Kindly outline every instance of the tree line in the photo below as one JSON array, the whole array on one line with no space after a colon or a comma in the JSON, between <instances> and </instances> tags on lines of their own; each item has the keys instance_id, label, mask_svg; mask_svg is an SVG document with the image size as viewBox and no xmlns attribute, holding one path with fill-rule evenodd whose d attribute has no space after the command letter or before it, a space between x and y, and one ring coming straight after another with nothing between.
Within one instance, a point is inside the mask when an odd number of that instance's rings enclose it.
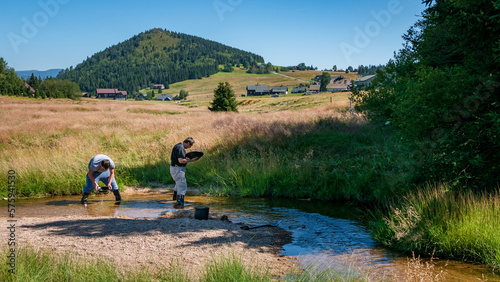
<instances>
[{"instance_id":1,"label":"tree line","mask_svg":"<svg viewBox=\"0 0 500 282\"><path fill-rule=\"evenodd\" d=\"M15 73L14 69L9 67L6 61L0 57L0 95L17 96L36 98L64 98L77 99L81 97L81 93L80 89L76 83L68 80L63 80L50 78L43 80L39 77L35 77L33 73L26 82Z\"/></svg>"},{"instance_id":2,"label":"tree line","mask_svg":"<svg viewBox=\"0 0 500 282\"><path fill-rule=\"evenodd\" d=\"M359 75L364 75L362 76L371 75L375 75L377 71L377 70L381 70L386 66L384 65L370 65L366 66L362 65L359 65L357 71Z\"/></svg>"},{"instance_id":3,"label":"tree line","mask_svg":"<svg viewBox=\"0 0 500 282\"><path fill-rule=\"evenodd\" d=\"M417 182L430 181L445 182L450 184L455 188L496 189L500 181L500 70L500 6L497 1L486 0L468 1L440 1L424 0L427 7L422 17L404 36L405 44L383 70L379 70L377 77L369 91L355 92L352 98L358 104L360 109L369 113L372 118L387 121L398 128L402 135L412 142L421 164L414 177Z\"/></svg>"}]
</instances>

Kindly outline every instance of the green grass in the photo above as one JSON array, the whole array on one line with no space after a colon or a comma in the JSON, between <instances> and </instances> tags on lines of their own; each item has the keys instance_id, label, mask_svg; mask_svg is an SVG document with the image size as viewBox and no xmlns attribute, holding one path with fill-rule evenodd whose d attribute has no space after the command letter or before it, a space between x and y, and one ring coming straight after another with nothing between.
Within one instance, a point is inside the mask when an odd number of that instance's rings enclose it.
<instances>
[{"instance_id":1,"label":"green grass","mask_svg":"<svg viewBox=\"0 0 500 282\"><path fill-rule=\"evenodd\" d=\"M200 161L189 165L187 175L189 185L202 187L205 192L231 196L258 197L263 196L297 198L307 197L324 200L346 200L359 203L372 202L383 202L392 197L404 194L410 180L409 173L414 165L409 157L406 147L397 139L389 129L382 129L370 124L341 121L333 118L326 118L310 124L276 124L271 134L265 131L256 134L257 129L250 128L242 136L209 149ZM156 132L143 135L139 140L129 136L123 136L111 133L101 140L102 150L115 157L119 164L116 178L119 186L146 186L149 182L165 183L173 183L169 171L169 160L162 153L168 150L162 147L164 132ZM75 151L71 163L54 163L50 169L35 163L30 163L30 168L18 174L17 192L19 196L33 196L47 194L79 194L85 183L85 171L88 161ZM210 187L228 187L216 191ZM6 177L7 169L0 173ZM89 135L85 140L93 138ZM216 162L217 166L209 165ZM58 158L63 156L51 155ZM45 160L40 156L40 161Z\"/></svg>"},{"instance_id":2,"label":"green grass","mask_svg":"<svg viewBox=\"0 0 500 282\"><path fill-rule=\"evenodd\" d=\"M37 250L28 247L16 249L15 274L10 272L12 268L7 257L9 253L5 248L1 255L3 262L0 266L0 280L3 281L96 281L147 281L150 275L142 271L138 271L134 273L119 273L114 266L105 259L98 260L96 259L85 260L77 258L69 253L62 255L56 255L54 252Z\"/></svg>"},{"instance_id":3,"label":"green grass","mask_svg":"<svg viewBox=\"0 0 500 282\"><path fill-rule=\"evenodd\" d=\"M28 247L16 248L15 273L11 273L12 267L7 256L11 254L6 247L0 253L2 260L0 267L0 281L93 281L180 281L192 281L196 279L209 282L226 281L230 282L251 281L272 281L276 279L269 273L269 266L265 267L257 265L245 265L240 257L232 254L215 257L204 266L200 273L193 273L186 270L180 261L172 261L169 267L154 273L141 267L129 268L122 270L105 258L99 257L89 259L77 256L69 252L58 254L52 251ZM283 276L285 281L369 281L354 272L350 267L342 270L330 270L321 272L311 269Z\"/></svg>"},{"instance_id":4,"label":"green grass","mask_svg":"<svg viewBox=\"0 0 500 282\"><path fill-rule=\"evenodd\" d=\"M233 282L242 282L249 281L247 282L260 281L271 281L273 277L269 272L269 268L265 269L258 267L260 266L248 267L244 265L241 258L234 255L234 253L231 255L225 256L218 258L214 257L212 262L207 264L204 272L201 276L201 281L214 282L224 281Z\"/></svg>"},{"instance_id":5,"label":"green grass","mask_svg":"<svg viewBox=\"0 0 500 282\"><path fill-rule=\"evenodd\" d=\"M321 281L334 281L338 282L343 281L343 282L350 281L374 281L374 279L371 279L368 272L364 273L359 273L355 268L351 266L334 268L324 268L326 267L319 268L314 266L310 266L305 269L296 270L292 273L283 277L282 280L289 282L298 282Z\"/></svg>"},{"instance_id":6,"label":"green grass","mask_svg":"<svg viewBox=\"0 0 500 282\"><path fill-rule=\"evenodd\" d=\"M235 71L230 73L220 72L214 75L200 79L187 80L169 85L169 89L163 89L161 94L168 94L174 96L178 95L181 90L188 91L189 95L187 100L180 101L180 105L191 107L201 107L208 108L209 104L213 99L213 92L217 87L219 82L229 82L235 93L238 102L242 102L250 100L259 100L259 102L249 109L241 109L241 112L263 112L287 110L296 110L305 109L321 105L327 105L332 97L334 103L341 100L346 102L348 93L330 93L326 92L321 95L312 95L305 97L300 97L303 93L295 94L291 93L292 87L297 86L301 83L305 83L301 80L309 81L317 75L323 73L320 71L299 71L282 73L293 78L284 77L273 73L267 74L248 74L244 68L235 68ZM280 96L279 98L271 98L271 95L247 97L241 97L246 94L246 86L255 84L268 85L272 88L274 86L287 86L289 89L289 94ZM354 79L358 76L353 74L332 73L332 75L340 75L348 76ZM151 88L140 89L141 93L146 94L151 93ZM159 96L158 89L154 89L155 96ZM161 102L164 103L176 103L179 101ZM273 103L278 103L277 107Z\"/></svg>"},{"instance_id":7,"label":"green grass","mask_svg":"<svg viewBox=\"0 0 500 282\"><path fill-rule=\"evenodd\" d=\"M259 197L263 196L297 198L307 197L324 200L346 200L358 203L375 202L379 203L404 194L409 183L409 177L405 177L414 165L408 158L404 145L394 138L390 137L392 133L367 124L346 124L336 119L325 119L309 125L308 132L302 132L292 126L280 129L291 134L286 138L279 134L262 136L250 135L231 146L225 145L225 150L208 152L208 159L220 165L215 168L199 162L192 164L188 169L188 179L203 187L231 187L231 189L212 189L211 194L251 197Z\"/></svg>"},{"instance_id":8,"label":"green grass","mask_svg":"<svg viewBox=\"0 0 500 282\"><path fill-rule=\"evenodd\" d=\"M379 242L396 249L407 252L415 252L428 255L433 254L441 258L449 258L466 261L483 263L496 268L500 267L500 198L498 194L479 194L472 192L451 192L447 185L427 186L409 194L402 201L395 203L388 213L379 214L377 218L383 218L376 221L373 226L373 235Z\"/></svg>"}]
</instances>

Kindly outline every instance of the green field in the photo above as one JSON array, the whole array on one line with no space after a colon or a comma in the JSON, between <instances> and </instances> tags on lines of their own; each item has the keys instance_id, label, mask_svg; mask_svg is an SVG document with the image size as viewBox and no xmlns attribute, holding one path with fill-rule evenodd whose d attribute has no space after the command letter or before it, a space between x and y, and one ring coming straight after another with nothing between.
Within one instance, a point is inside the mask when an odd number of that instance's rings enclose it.
<instances>
[{"instance_id":1,"label":"green field","mask_svg":"<svg viewBox=\"0 0 500 282\"><path fill-rule=\"evenodd\" d=\"M200 107L207 108L213 99L213 92L217 87L220 82L229 82L235 93L238 103L240 103L239 112L263 112L306 109L318 106L347 106L350 92L335 92L337 93L326 92L304 96L303 93L291 94L292 87L298 86L305 81L310 81L317 75L321 75L323 71L292 71L281 73L297 79L294 79L273 73L269 74L248 74L244 68L235 68L235 71L230 73L220 72L212 76L200 79L188 80L170 85L170 89L163 89L161 94L168 94L174 96L178 95L181 89L190 92L186 101L151 102L177 104L189 107ZM275 86L288 86L289 90L289 94L278 97L271 97L271 95L257 96L246 96L246 89L247 85L256 85L256 84ZM337 72L330 72L331 76L338 75L343 75L355 80L358 76L355 74L348 74ZM139 91L144 94L151 93L151 88L147 88ZM155 96L159 95L158 89L154 89Z\"/></svg>"},{"instance_id":2,"label":"green field","mask_svg":"<svg viewBox=\"0 0 500 282\"><path fill-rule=\"evenodd\" d=\"M305 83L310 81L317 75L321 75L324 71L293 71L283 72L282 74L295 78L295 79L285 77L274 73L268 74L250 74L246 73L246 69L240 68L235 68L234 72L228 73L224 72L220 72L214 75L200 79L188 80L169 85L170 89L164 89L161 94L178 95L181 89L188 91L190 96L188 99L212 97L214 89L216 89L219 82L229 82L237 96L246 95L246 86L259 84L262 85L269 85L271 89L274 86L288 86L291 94L291 88L297 86L301 83ZM343 75L352 79L357 79L359 75L351 73L347 74L342 72L328 72L333 76ZM150 88L140 90L140 92L146 94L151 92ZM159 90L155 90L156 96Z\"/></svg>"}]
</instances>

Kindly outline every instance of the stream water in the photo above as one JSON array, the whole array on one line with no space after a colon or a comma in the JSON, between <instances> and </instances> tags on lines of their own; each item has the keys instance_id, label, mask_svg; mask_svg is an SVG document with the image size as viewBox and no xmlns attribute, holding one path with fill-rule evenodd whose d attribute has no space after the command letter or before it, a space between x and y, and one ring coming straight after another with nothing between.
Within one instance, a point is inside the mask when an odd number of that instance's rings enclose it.
<instances>
[{"instance_id":1,"label":"stream water","mask_svg":"<svg viewBox=\"0 0 500 282\"><path fill-rule=\"evenodd\" d=\"M358 220L360 213L355 207L307 200L269 199L237 199L196 196L186 196L186 209L192 209L196 206L205 206L210 208L209 212L227 215L231 221L251 226L279 223L279 227L291 232L293 241L283 247L282 254L296 258L305 267L320 269L333 268L342 271L349 269L350 273L372 278L399 281L403 280L409 268L407 256L396 253L380 246L371 238L367 230ZM90 198L89 204L85 206L80 204L80 196L66 196L18 201L16 205L16 217L76 215L105 216L125 216L139 218L156 218L164 213L175 211L170 194L144 193L124 196L124 201L119 205L115 205L113 195L97 195ZM454 261L434 259L431 267L420 267L418 271L434 276L444 271L445 281L500 281L500 277L487 267ZM424 266L428 260L423 260Z\"/></svg>"}]
</instances>

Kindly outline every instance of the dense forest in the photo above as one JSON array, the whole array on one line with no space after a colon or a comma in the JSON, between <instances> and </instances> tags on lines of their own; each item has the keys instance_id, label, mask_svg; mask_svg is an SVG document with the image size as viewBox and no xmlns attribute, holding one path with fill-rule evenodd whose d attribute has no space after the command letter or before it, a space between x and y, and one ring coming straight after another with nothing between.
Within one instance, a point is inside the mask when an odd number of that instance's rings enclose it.
<instances>
[{"instance_id":1,"label":"dense forest","mask_svg":"<svg viewBox=\"0 0 500 282\"><path fill-rule=\"evenodd\" d=\"M135 36L123 42L108 48L88 58L74 68L70 68L61 72L56 78L68 79L78 83L82 91L93 92L98 88L116 88L127 91L131 95L137 93L139 89L148 87L152 84L164 84L168 88L169 84L189 79L199 79L219 72L219 66L229 64L233 65L242 64L248 67L265 61L261 56L198 37L169 31L161 29L152 29Z\"/></svg>"},{"instance_id":2,"label":"dense forest","mask_svg":"<svg viewBox=\"0 0 500 282\"><path fill-rule=\"evenodd\" d=\"M56 79L50 78L43 80L39 77L35 77L32 73L26 82L17 75L14 69L9 67L6 61L0 57L0 95L17 96L33 98L64 98L77 99L81 98L81 92L78 86L75 82L63 79Z\"/></svg>"},{"instance_id":3,"label":"dense forest","mask_svg":"<svg viewBox=\"0 0 500 282\"><path fill-rule=\"evenodd\" d=\"M488 0L466 1L442 1L424 0L428 7L421 18L405 35L406 44L377 76L370 91L354 92L353 99L361 110L368 112L372 118L387 121L398 129L404 137L413 142L417 149L417 156L421 161L420 169L414 173L416 184L427 181L448 183L456 189L469 188L480 190L497 188L500 180L500 64L500 2Z\"/></svg>"},{"instance_id":4,"label":"dense forest","mask_svg":"<svg viewBox=\"0 0 500 282\"><path fill-rule=\"evenodd\" d=\"M18 96L22 95L27 92L26 87L22 79L17 76L13 68L10 68L5 60L0 56L0 95L14 95Z\"/></svg>"}]
</instances>

